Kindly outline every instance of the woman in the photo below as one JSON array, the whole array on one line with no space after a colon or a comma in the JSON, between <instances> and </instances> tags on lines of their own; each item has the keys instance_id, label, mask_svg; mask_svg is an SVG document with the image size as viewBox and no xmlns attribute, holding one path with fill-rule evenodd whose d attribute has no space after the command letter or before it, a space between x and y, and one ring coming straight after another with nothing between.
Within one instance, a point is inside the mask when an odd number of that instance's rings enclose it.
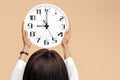
<instances>
[{"instance_id":1,"label":"woman","mask_svg":"<svg viewBox=\"0 0 120 80\"><path fill-rule=\"evenodd\" d=\"M21 32L22 32L23 45L24 43L23 49L20 53L20 56L16 64L11 76L10 80L79 80L78 73L77 69L71 56L69 50L68 45L70 37L71 32L71 28L70 27L68 31L66 31L65 36L61 44L61 46L63 49L64 57L64 61L57 52L53 50L43 49L41 49L32 54L27 63L26 64L26 60L28 55L28 50L31 46L30 40L28 39L28 35L26 31L22 28L25 28L23 27L24 23L22 26Z\"/></svg>"}]
</instances>

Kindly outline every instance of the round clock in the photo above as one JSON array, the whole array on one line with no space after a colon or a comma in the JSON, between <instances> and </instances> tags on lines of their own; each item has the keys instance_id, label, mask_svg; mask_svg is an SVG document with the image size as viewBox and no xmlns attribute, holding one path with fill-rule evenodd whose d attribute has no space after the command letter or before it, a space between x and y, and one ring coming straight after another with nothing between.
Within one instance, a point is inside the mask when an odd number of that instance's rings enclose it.
<instances>
[{"instance_id":1,"label":"round clock","mask_svg":"<svg viewBox=\"0 0 120 80\"><path fill-rule=\"evenodd\" d=\"M64 38L64 34L65 32L68 28L68 19L66 15L63 11L63 10L56 6L52 4L41 4L39 5L34 7L30 10L26 16L24 23L24 27L26 31L27 29L28 35L28 36L31 42L37 46L40 47L45 48L49 48L54 47L60 44L63 38Z\"/></svg>"}]
</instances>

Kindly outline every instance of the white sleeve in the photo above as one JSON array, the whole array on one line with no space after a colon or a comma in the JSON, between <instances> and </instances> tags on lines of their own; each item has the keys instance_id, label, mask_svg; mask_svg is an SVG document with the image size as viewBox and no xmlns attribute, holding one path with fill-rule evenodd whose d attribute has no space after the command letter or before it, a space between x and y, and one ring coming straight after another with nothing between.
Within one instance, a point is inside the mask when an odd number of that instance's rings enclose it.
<instances>
[{"instance_id":1,"label":"white sleeve","mask_svg":"<svg viewBox=\"0 0 120 80\"><path fill-rule=\"evenodd\" d=\"M18 60L13 70L11 75L10 80L22 80L25 67L26 63L22 60Z\"/></svg>"},{"instance_id":2,"label":"white sleeve","mask_svg":"<svg viewBox=\"0 0 120 80\"><path fill-rule=\"evenodd\" d=\"M74 62L72 58L70 57L68 57L68 58L64 60L68 73L69 77L69 80L79 80L78 71Z\"/></svg>"}]
</instances>

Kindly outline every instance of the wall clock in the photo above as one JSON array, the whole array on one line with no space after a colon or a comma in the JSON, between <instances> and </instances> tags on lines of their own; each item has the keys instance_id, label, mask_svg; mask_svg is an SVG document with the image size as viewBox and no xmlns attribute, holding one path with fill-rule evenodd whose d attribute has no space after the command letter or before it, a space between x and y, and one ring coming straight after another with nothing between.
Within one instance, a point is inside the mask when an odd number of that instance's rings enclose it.
<instances>
[{"instance_id":1,"label":"wall clock","mask_svg":"<svg viewBox=\"0 0 120 80\"><path fill-rule=\"evenodd\" d=\"M63 11L63 10L56 6L52 4L41 4L39 5L34 7L27 13L24 23L24 27L26 31L27 29L28 35L28 36L31 42L37 46L40 47L45 48L49 48L54 47L60 44L63 38L64 38L64 34L65 32L68 28L68 19L66 15Z\"/></svg>"}]
</instances>

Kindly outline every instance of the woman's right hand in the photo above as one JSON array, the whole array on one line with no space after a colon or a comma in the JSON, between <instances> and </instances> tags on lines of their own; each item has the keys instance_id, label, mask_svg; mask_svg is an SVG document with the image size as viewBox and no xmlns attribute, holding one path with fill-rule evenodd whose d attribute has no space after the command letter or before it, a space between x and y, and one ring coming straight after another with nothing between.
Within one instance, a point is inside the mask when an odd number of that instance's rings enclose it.
<instances>
[{"instance_id":1,"label":"woman's right hand","mask_svg":"<svg viewBox=\"0 0 120 80\"><path fill-rule=\"evenodd\" d=\"M31 47L31 43L28 37L28 35L27 31L24 30L24 23L23 21L21 31L22 35L23 45L23 51L27 52L27 50Z\"/></svg>"},{"instance_id":2,"label":"woman's right hand","mask_svg":"<svg viewBox=\"0 0 120 80\"><path fill-rule=\"evenodd\" d=\"M69 25L69 29L65 32L65 35L61 44L62 48L63 48L64 58L65 59L69 57L71 57L70 52L68 47L69 39L70 41L71 31L71 27Z\"/></svg>"},{"instance_id":3,"label":"woman's right hand","mask_svg":"<svg viewBox=\"0 0 120 80\"><path fill-rule=\"evenodd\" d=\"M61 46L62 44L62 47L68 46L69 41L71 36L71 26L69 26L69 29L65 32L65 36L64 36Z\"/></svg>"}]
</instances>

